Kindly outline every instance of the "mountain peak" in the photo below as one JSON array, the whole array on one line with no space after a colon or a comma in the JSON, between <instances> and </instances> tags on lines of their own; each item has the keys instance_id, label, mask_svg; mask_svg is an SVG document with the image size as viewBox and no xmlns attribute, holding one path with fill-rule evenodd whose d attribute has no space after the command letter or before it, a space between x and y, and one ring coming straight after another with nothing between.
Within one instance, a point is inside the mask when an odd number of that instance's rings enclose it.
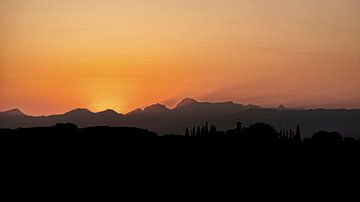
<instances>
[{"instance_id":1,"label":"mountain peak","mask_svg":"<svg viewBox=\"0 0 360 202\"><path fill-rule=\"evenodd\" d=\"M76 115L80 114L82 115L83 114L92 114L94 113L89 110L85 108L78 108L73 110L72 110L64 114L67 114L65 115L74 114L78 114Z\"/></svg>"},{"instance_id":2,"label":"mountain peak","mask_svg":"<svg viewBox=\"0 0 360 202\"><path fill-rule=\"evenodd\" d=\"M157 104L151 105L145 108L144 111L150 111L154 112L161 111L165 111L170 110L164 105L159 103Z\"/></svg>"},{"instance_id":3,"label":"mountain peak","mask_svg":"<svg viewBox=\"0 0 360 202\"><path fill-rule=\"evenodd\" d=\"M98 114L113 115L118 115L120 114L115 111L115 110L109 109L96 113Z\"/></svg>"},{"instance_id":4,"label":"mountain peak","mask_svg":"<svg viewBox=\"0 0 360 202\"><path fill-rule=\"evenodd\" d=\"M24 116L25 115L20 109L16 108L14 109L12 109L8 111L2 112L4 114L14 116Z\"/></svg>"},{"instance_id":5,"label":"mountain peak","mask_svg":"<svg viewBox=\"0 0 360 202\"><path fill-rule=\"evenodd\" d=\"M127 113L126 115L130 115L142 113L144 111L140 108L137 108L132 111Z\"/></svg>"},{"instance_id":6,"label":"mountain peak","mask_svg":"<svg viewBox=\"0 0 360 202\"><path fill-rule=\"evenodd\" d=\"M195 104L199 103L199 102L192 98L187 98L183 99L180 103L179 102L175 108L180 108L189 106Z\"/></svg>"}]
</instances>

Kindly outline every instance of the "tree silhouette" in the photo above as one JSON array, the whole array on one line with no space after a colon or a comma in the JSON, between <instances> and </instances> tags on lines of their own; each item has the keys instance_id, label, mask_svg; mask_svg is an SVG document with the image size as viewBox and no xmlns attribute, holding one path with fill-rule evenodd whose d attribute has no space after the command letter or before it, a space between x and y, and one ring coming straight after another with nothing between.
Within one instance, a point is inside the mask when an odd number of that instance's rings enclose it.
<instances>
[{"instance_id":1,"label":"tree silhouette","mask_svg":"<svg viewBox=\"0 0 360 202\"><path fill-rule=\"evenodd\" d=\"M262 123L258 123L251 125L247 128L244 129L244 133L246 134L248 140L252 142L263 143L273 143L277 142L278 138L278 134L274 128L268 124Z\"/></svg>"},{"instance_id":2,"label":"tree silhouette","mask_svg":"<svg viewBox=\"0 0 360 202\"><path fill-rule=\"evenodd\" d=\"M217 130L215 126L216 125L211 125L210 130L210 134L211 136L215 136L217 134Z\"/></svg>"},{"instance_id":3,"label":"tree silhouette","mask_svg":"<svg viewBox=\"0 0 360 202\"><path fill-rule=\"evenodd\" d=\"M195 126L193 126L191 133L192 138L193 137L197 135L196 134L195 129L196 131Z\"/></svg>"},{"instance_id":4,"label":"tree silhouette","mask_svg":"<svg viewBox=\"0 0 360 202\"><path fill-rule=\"evenodd\" d=\"M236 125L236 133L240 135L242 131L242 124L244 123L240 122L237 122Z\"/></svg>"},{"instance_id":5,"label":"tree silhouette","mask_svg":"<svg viewBox=\"0 0 360 202\"><path fill-rule=\"evenodd\" d=\"M185 135L186 137L191 136L189 134L189 130L190 129L186 128Z\"/></svg>"},{"instance_id":6,"label":"tree silhouette","mask_svg":"<svg viewBox=\"0 0 360 202\"><path fill-rule=\"evenodd\" d=\"M196 136L199 137L201 136L201 131L200 126L198 126L196 132Z\"/></svg>"},{"instance_id":7,"label":"tree silhouette","mask_svg":"<svg viewBox=\"0 0 360 202\"><path fill-rule=\"evenodd\" d=\"M296 132L294 139L296 142L301 142L301 134L300 125L298 124L297 123Z\"/></svg>"},{"instance_id":8,"label":"tree silhouette","mask_svg":"<svg viewBox=\"0 0 360 202\"><path fill-rule=\"evenodd\" d=\"M209 131L208 122L206 122L205 127L205 136L209 135Z\"/></svg>"},{"instance_id":9,"label":"tree silhouette","mask_svg":"<svg viewBox=\"0 0 360 202\"><path fill-rule=\"evenodd\" d=\"M312 143L317 144L338 144L342 143L343 139L340 133L335 132L320 131L316 133L312 136Z\"/></svg>"}]
</instances>

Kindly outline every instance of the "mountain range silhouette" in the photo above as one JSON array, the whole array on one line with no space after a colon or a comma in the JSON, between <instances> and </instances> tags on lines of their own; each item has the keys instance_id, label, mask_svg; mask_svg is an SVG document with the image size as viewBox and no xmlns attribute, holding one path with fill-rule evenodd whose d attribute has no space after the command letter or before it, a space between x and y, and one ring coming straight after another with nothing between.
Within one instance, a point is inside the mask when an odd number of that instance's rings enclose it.
<instances>
[{"instance_id":1,"label":"mountain range silhouette","mask_svg":"<svg viewBox=\"0 0 360 202\"><path fill-rule=\"evenodd\" d=\"M259 121L271 124L277 128L292 128L298 124L302 125L303 136L308 137L320 130L337 131L341 133L345 136L360 137L360 109L354 109L350 110L344 109L289 109L282 105L278 108L265 108L254 105L245 105L232 102L221 102L217 103L205 102L200 102L191 98L185 98L172 109L167 108L165 105L157 103L144 108L143 110L139 108L126 114L122 114L110 109L101 112L95 113L87 109L76 109L63 114L44 116L30 116L25 114L18 109L15 109L4 112L0 112L0 128L14 128L41 127L52 126L58 123L73 123L81 127L103 126L124 127L135 127L147 129L156 132L161 135L168 134L184 134L186 128L190 128L195 125L200 125L206 122L214 124L221 130L225 130L229 128L233 128L235 123L240 121L246 124L254 123Z\"/></svg>"}]
</instances>

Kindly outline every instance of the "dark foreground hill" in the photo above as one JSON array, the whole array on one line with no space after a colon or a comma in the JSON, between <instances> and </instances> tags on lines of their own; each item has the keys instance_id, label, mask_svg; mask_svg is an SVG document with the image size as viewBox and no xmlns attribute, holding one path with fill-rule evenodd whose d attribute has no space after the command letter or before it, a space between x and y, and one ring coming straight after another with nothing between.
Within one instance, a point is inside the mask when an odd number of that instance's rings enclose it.
<instances>
[{"instance_id":1,"label":"dark foreground hill","mask_svg":"<svg viewBox=\"0 0 360 202\"><path fill-rule=\"evenodd\" d=\"M225 131L219 131L215 126L206 124L189 129L185 135L171 135L159 136L155 133L144 129L123 127L99 127L79 128L73 124L58 124L52 127L5 129L0 129L0 150L3 168L16 172L18 176L46 176L59 176L56 182L66 179L77 179L80 175L85 182L93 181L95 176L121 182L126 178L138 188L139 182L148 181L148 186L153 187L155 182L159 182L159 176L165 177L167 181L164 186L180 182L187 183L198 180L206 183L215 179L230 179L235 183L252 183L258 186L258 182L271 176L271 182L286 179L294 183L298 179L302 179L302 173L311 174L317 177L324 175L324 179L333 180L335 175L343 176L352 169L358 171L353 165L357 163L359 158L360 143L358 139L342 137L340 133L321 131L316 133L310 138L302 138L300 127L295 130L277 130L270 125L263 123L256 123L243 128L240 122L236 128ZM224 185L220 183L212 186ZM343 171L337 170L339 166ZM121 179L116 178L121 175Z\"/></svg>"}]
</instances>

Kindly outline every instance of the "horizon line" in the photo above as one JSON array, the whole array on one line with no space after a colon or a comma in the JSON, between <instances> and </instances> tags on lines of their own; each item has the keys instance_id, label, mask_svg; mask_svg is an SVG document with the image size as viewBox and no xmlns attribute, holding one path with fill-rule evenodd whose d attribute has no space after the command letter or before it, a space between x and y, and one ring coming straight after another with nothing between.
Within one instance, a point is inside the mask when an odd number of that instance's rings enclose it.
<instances>
[{"instance_id":1,"label":"horizon line","mask_svg":"<svg viewBox=\"0 0 360 202\"><path fill-rule=\"evenodd\" d=\"M271 105L265 106L253 104L244 104L233 101L222 101L216 102L204 101L200 101L196 99L188 97L181 99L178 103L173 106L175 107L167 107L169 106L160 102L151 104L150 104L144 107L137 107L125 113L122 113L117 111L112 108L104 109L105 110L96 111L92 110L87 107L78 107L72 108L63 112L46 114L32 115L25 112L19 107L10 108L10 109L4 111L0 111L0 113L3 113L12 111L16 110L27 116L39 117L44 116L61 115L78 110L86 110L90 112L95 114L104 112L109 111L113 111L118 114L121 115L127 115L134 111L139 110L144 111L146 108L157 105L161 105L165 107L166 109L171 110L175 110L179 104L187 99L190 99L195 101L198 103L208 103L213 104L230 103L247 106L251 106L260 107L263 109L279 109L281 108L289 110L319 110L323 109L334 110L359 110L360 108L337 107L285 107L287 106L283 104L275 105Z\"/></svg>"}]
</instances>

